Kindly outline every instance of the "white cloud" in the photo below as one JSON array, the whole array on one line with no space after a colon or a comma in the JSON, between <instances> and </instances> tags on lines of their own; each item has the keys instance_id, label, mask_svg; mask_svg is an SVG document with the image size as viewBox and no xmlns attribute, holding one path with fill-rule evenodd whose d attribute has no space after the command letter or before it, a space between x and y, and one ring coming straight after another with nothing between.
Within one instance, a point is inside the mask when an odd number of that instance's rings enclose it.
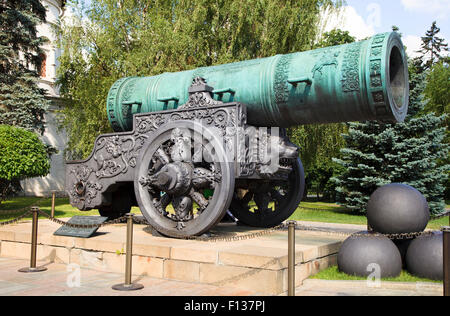
<instances>
[{"instance_id":1,"label":"white cloud","mask_svg":"<svg viewBox=\"0 0 450 316\"><path fill-rule=\"evenodd\" d=\"M363 17L359 15L355 9L351 6L344 6L338 13L334 12L327 11L322 14L323 18L322 29L324 33L331 30L337 28L347 31L353 36L359 40L375 35L374 26L370 25Z\"/></svg>"},{"instance_id":2,"label":"white cloud","mask_svg":"<svg viewBox=\"0 0 450 316\"><path fill-rule=\"evenodd\" d=\"M403 36L402 40L404 45L406 46L408 57L413 58L418 57L420 54L416 52L421 49L421 44L422 42L421 37L412 35L407 35L409 36Z\"/></svg>"},{"instance_id":3,"label":"white cloud","mask_svg":"<svg viewBox=\"0 0 450 316\"><path fill-rule=\"evenodd\" d=\"M406 10L413 11L424 12L432 14L437 14L437 18L445 18L450 15L450 0L426 0L428 1L420 0L401 0L402 4Z\"/></svg>"}]
</instances>

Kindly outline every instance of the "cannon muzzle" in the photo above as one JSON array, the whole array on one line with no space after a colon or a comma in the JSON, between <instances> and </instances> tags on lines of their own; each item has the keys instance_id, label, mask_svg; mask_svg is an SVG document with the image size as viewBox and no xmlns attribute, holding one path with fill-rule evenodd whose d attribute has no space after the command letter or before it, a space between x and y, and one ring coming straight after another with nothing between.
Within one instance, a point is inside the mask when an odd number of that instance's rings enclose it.
<instances>
[{"instance_id":1,"label":"cannon muzzle","mask_svg":"<svg viewBox=\"0 0 450 316\"><path fill-rule=\"evenodd\" d=\"M375 120L386 122L402 122L407 114L409 98L408 70L405 52L399 35L395 32L379 34L365 41L308 51L197 69L174 73L166 73L151 77L132 77L119 79L110 90L107 101L107 109L108 117L115 131L128 131L133 129L133 114L177 109L188 100L188 89L194 78L199 77L206 79L208 85L214 87L213 95L215 99L225 102L240 102L246 104L249 124L256 126L288 127L311 124Z\"/></svg>"}]
</instances>

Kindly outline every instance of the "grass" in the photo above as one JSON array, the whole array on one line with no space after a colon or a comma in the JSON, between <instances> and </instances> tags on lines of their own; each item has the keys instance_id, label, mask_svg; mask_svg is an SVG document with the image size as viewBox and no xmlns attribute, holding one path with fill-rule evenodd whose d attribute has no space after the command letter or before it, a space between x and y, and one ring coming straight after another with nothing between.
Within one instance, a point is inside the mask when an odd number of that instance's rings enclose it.
<instances>
[{"instance_id":1,"label":"grass","mask_svg":"<svg viewBox=\"0 0 450 316\"><path fill-rule=\"evenodd\" d=\"M318 273L310 278L311 279L327 280L348 281L367 280L367 277L361 277L349 275L339 271L337 266L333 266ZM390 282L425 282L442 283L442 281L433 280L417 277L411 274L404 270L403 269L399 277L391 278L382 278L381 281Z\"/></svg>"},{"instance_id":2,"label":"grass","mask_svg":"<svg viewBox=\"0 0 450 316\"><path fill-rule=\"evenodd\" d=\"M49 214L51 213L51 198L22 197L15 197L11 199L0 204L0 221L7 221L16 218L19 214L2 214L2 211L15 210L37 206L43 211ZM70 205L68 198L55 198L55 218L69 218L75 216L99 216L99 212L97 210L87 211L80 211ZM140 213L139 208L133 208L131 213ZM23 218L26 220L31 218L31 216Z\"/></svg>"},{"instance_id":3,"label":"grass","mask_svg":"<svg viewBox=\"0 0 450 316\"><path fill-rule=\"evenodd\" d=\"M365 216L358 214L338 205L331 203L305 201L300 206L291 217L290 220L331 223L367 225L367 221ZM37 205L44 211L50 214L51 210L51 198L21 197L15 197L0 204L0 221L10 220L18 216L15 214L1 214L1 210L16 210ZM76 216L98 216L99 214L97 210L82 212L70 205L68 198L56 198L55 203L55 218L66 218ZM438 220L430 221L427 229L438 230L443 226L449 226L449 219L446 217ZM140 212L139 208L133 206L132 213L139 214Z\"/></svg>"}]
</instances>

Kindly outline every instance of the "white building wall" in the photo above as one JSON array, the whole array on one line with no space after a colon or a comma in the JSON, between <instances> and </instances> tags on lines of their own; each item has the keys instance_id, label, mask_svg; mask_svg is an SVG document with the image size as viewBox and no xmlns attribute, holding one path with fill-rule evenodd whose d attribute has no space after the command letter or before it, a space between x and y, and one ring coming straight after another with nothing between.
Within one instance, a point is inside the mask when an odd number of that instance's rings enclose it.
<instances>
[{"instance_id":1,"label":"white building wall","mask_svg":"<svg viewBox=\"0 0 450 316\"><path fill-rule=\"evenodd\" d=\"M53 191L57 191L58 195L64 195L65 169L64 156L64 152L67 142L67 137L64 131L60 131L57 126L58 110L61 103L59 100L59 88L55 85L57 68L59 65L58 58L61 54L60 50L57 46L56 37L52 28L60 19L63 15L62 4L62 0L41 0L42 4L46 7L47 11L47 17L46 15L47 24L37 26L38 35L47 37L49 41L43 48L46 55L45 70L45 74L39 82L39 86L47 91L49 97L52 101L52 105L45 116L46 122L47 123L45 132L42 138L44 142L51 145L57 149L58 153L52 156L51 161L51 169L49 176L24 180L21 184L26 196L50 196Z\"/></svg>"}]
</instances>

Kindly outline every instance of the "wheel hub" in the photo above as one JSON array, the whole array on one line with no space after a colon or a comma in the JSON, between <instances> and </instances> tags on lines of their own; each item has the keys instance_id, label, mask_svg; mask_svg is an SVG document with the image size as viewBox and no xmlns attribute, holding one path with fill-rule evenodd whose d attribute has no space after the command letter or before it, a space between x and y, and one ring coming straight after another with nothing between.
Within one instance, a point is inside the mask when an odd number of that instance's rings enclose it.
<instances>
[{"instance_id":1,"label":"wheel hub","mask_svg":"<svg viewBox=\"0 0 450 316\"><path fill-rule=\"evenodd\" d=\"M164 166L160 171L153 175L148 177L147 181L148 181L155 187L166 193L179 196L187 193L190 191L192 184L192 179L193 169L191 165L187 163L179 162L175 162Z\"/></svg>"}]
</instances>

